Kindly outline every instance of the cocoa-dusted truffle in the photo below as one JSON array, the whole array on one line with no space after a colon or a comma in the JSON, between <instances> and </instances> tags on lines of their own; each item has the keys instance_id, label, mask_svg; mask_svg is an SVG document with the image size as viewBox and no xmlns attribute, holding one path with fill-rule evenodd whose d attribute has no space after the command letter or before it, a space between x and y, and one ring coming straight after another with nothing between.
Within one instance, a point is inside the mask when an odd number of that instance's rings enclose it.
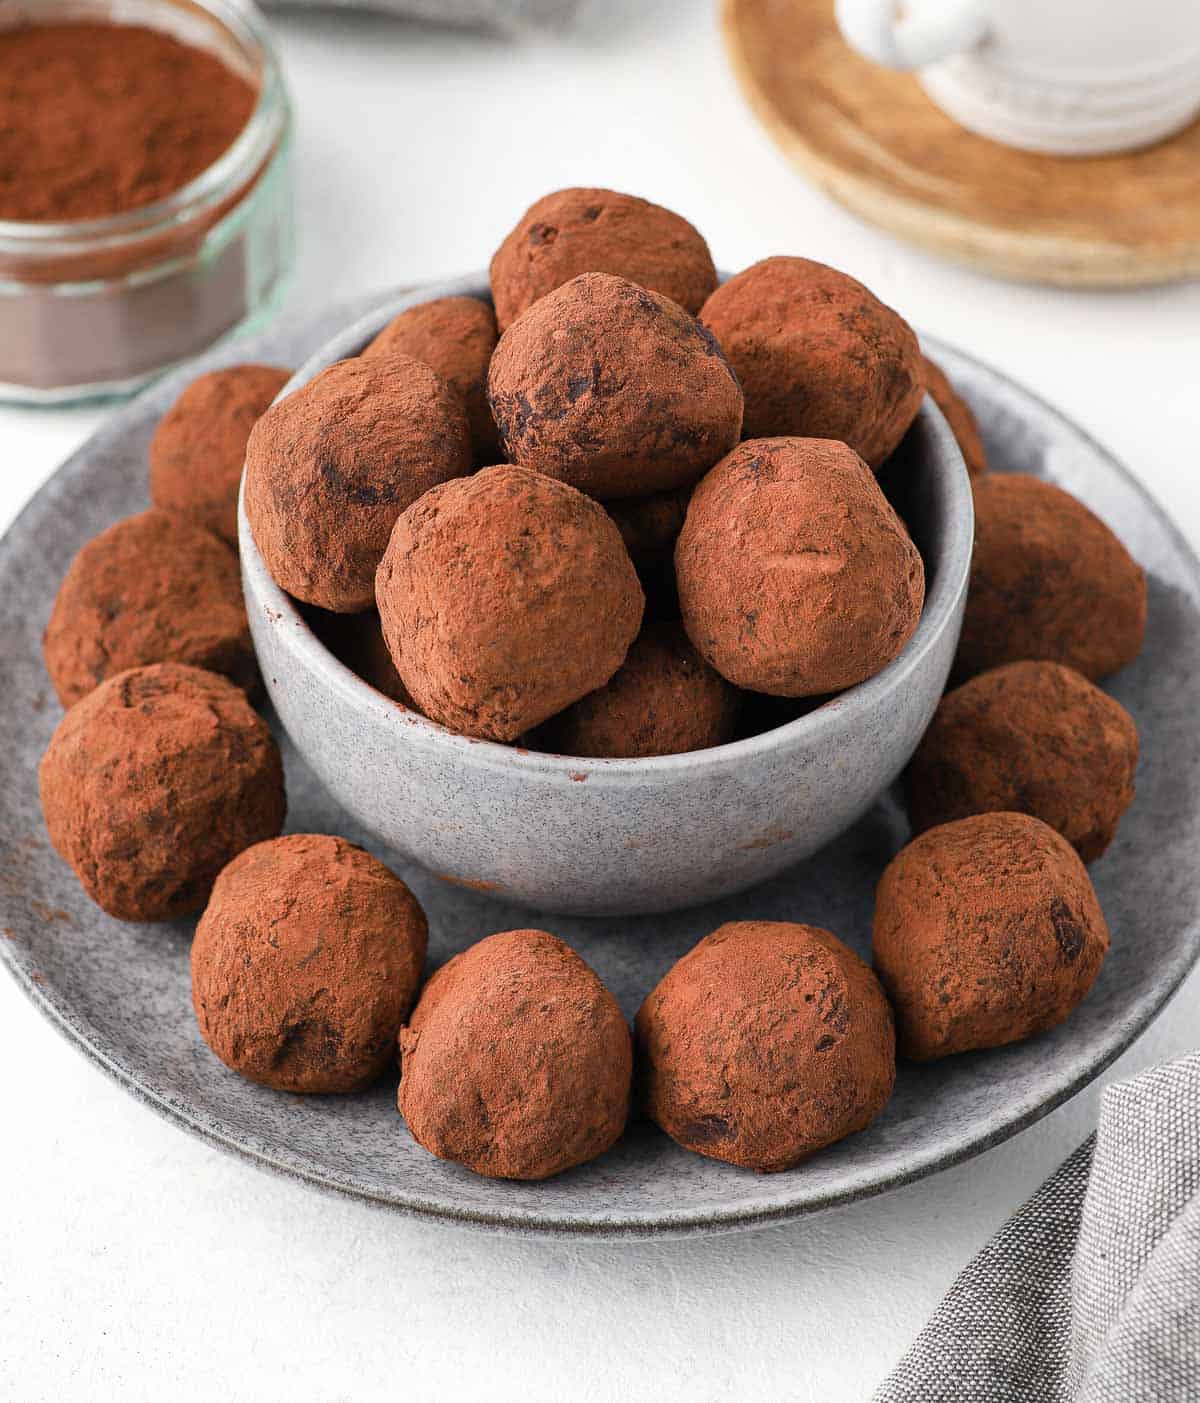
<instances>
[{"instance_id":1,"label":"cocoa-dusted truffle","mask_svg":"<svg viewBox=\"0 0 1200 1403\"><path fill-rule=\"evenodd\" d=\"M885 870L877 891L873 946L875 966L895 1009L900 1053L918 1061L1007 1044L1053 1027L1065 1020L1088 993L1109 947L1108 930L1083 863L1067 841L1039 819L1020 813L988 813L933 828L905 847Z\"/></svg>"},{"instance_id":2,"label":"cocoa-dusted truffle","mask_svg":"<svg viewBox=\"0 0 1200 1403\"><path fill-rule=\"evenodd\" d=\"M237 500L248 439L252 428L290 378L292 372L267 365L245 364L219 369L197 377L182 392L160 422L149 447L149 479L151 499L157 507L183 515L234 545L237 541Z\"/></svg>"},{"instance_id":3,"label":"cocoa-dusted truffle","mask_svg":"<svg viewBox=\"0 0 1200 1403\"><path fill-rule=\"evenodd\" d=\"M498 337L496 321L492 308L480 299L467 296L452 296L436 299L399 313L371 342L362 355L407 354L427 363L461 396L467 411L475 463L482 465L499 461L499 440L486 395L487 368Z\"/></svg>"},{"instance_id":4,"label":"cocoa-dusted truffle","mask_svg":"<svg viewBox=\"0 0 1200 1403\"><path fill-rule=\"evenodd\" d=\"M341 613L359 613L372 603L375 571L397 516L429 488L469 472L472 463L466 411L459 395L427 364L408 355L381 355L338 362L269 410L254 426L246 455L245 507L256 543L275 582L298 599Z\"/></svg>"},{"instance_id":5,"label":"cocoa-dusted truffle","mask_svg":"<svg viewBox=\"0 0 1200 1403\"><path fill-rule=\"evenodd\" d=\"M963 455L968 475L973 479L980 477L988 470L987 457L975 416L969 405L957 392L939 365L926 356L922 360L925 387L946 420Z\"/></svg>"},{"instance_id":6,"label":"cocoa-dusted truffle","mask_svg":"<svg viewBox=\"0 0 1200 1403\"><path fill-rule=\"evenodd\" d=\"M589 694L543 725L529 744L550 752L587 757L644 757L682 753L722 744L733 738L740 694L700 657L677 622L661 621L647 624L631 646L625 660L606 685Z\"/></svg>"},{"instance_id":7,"label":"cocoa-dusted truffle","mask_svg":"<svg viewBox=\"0 0 1200 1403\"><path fill-rule=\"evenodd\" d=\"M921 354L915 335L905 321L856 280L825 265L802 258L772 257L751 266L716 290L701 310L701 320L712 330L741 381L746 400L744 434L749 438L783 435L830 438L846 442L876 470L890 457L918 412L926 389Z\"/></svg>"},{"instance_id":8,"label":"cocoa-dusted truffle","mask_svg":"<svg viewBox=\"0 0 1200 1403\"><path fill-rule=\"evenodd\" d=\"M682 488L641 498L630 498L607 503L606 508L616 524L632 560L639 569L649 569L672 558L675 544L684 522L693 489L690 484Z\"/></svg>"},{"instance_id":9,"label":"cocoa-dusted truffle","mask_svg":"<svg viewBox=\"0 0 1200 1403\"><path fill-rule=\"evenodd\" d=\"M401 1031L401 1079L397 1104L414 1138L429 1152L491 1177L539 1181L591 1160L611 1147L622 1133L628 1114L632 1065L631 1033L613 996L586 963L562 941L542 930L514 930L490 936L451 960L429 979L408 1026Z\"/></svg>"},{"instance_id":10,"label":"cocoa-dusted truffle","mask_svg":"<svg viewBox=\"0 0 1200 1403\"><path fill-rule=\"evenodd\" d=\"M1146 624L1147 599L1145 574L1110 529L1080 501L1055 485L1026 475L991 473L975 484L976 537L963 630L953 672L958 681L1007 662L1029 659L1056 661L1072 667L1095 682L1127 665L1140 652Z\"/></svg>"},{"instance_id":11,"label":"cocoa-dusted truffle","mask_svg":"<svg viewBox=\"0 0 1200 1403\"><path fill-rule=\"evenodd\" d=\"M602 189L575 188L554 192L533 204L493 256L490 272L492 292L501 331L537 300L582 273L601 272L617 275L672 299L695 314L716 285L717 275L705 240L689 222L665 208L636 197Z\"/></svg>"},{"instance_id":12,"label":"cocoa-dusted truffle","mask_svg":"<svg viewBox=\"0 0 1200 1403\"><path fill-rule=\"evenodd\" d=\"M224 674L255 696L261 684L249 631L236 554L212 533L180 517L153 508L115 523L83 547L74 559L60 587L44 637L44 659L56 692L64 707L70 707L107 678L132 666L169 661L189 664Z\"/></svg>"},{"instance_id":13,"label":"cocoa-dusted truffle","mask_svg":"<svg viewBox=\"0 0 1200 1403\"><path fill-rule=\"evenodd\" d=\"M491 361L488 386L490 402L508 459L560 479L600 499L638 497L680 488L695 481L739 440L742 420L742 392L716 341L694 318L669 299L618 277L596 273L579 276L539 301L503 334Z\"/></svg>"},{"instance_id":14,"label":"cocoa-dusted truffle","mask_svg":"<svg viewBox=\"0 0 1200 1403\"><path fill-rule=\"evenodd\" d=\"M645 599L618 530L601 507L569 486L518 466L498 466L430 491L399 518L378 571L377 598L385 639L400 676L420 709L431 718L464 734L508 742L606 682L621 664L641 622Z\"/></svg>"},{"instance_id":15,"label":"cocoa-dusted truffle","mask_svg":"<svg viewBox=\"0 0 1200 1403\"><path fill-rule=\"evenodd\" d=\"M184 915L202 905L219 870L246 847L279 833L285 813L282 764L273 736L238 688L221 676L193 667L169 663L131 669L107 680L69 710L57 728L42 759L39 774L42 808L52 844L75 871L89 896L114 917L140 922Z\"/></svg>"},{"instance_id":16,"label":"cocoa-dusted truffle","mask_svg":"<svg viewBox=\"0 0 1200 1403\"><path fill-rule=\"evenodd\" d=\"M341 615L311 608L309 618L313 630L326 648L346 666L377 691L405 708L412 708L413 704L388 650L377 609L370 609L359 614Z\"/></svg>"},{"instance_id":17,"label":"cocoa-dusted truffle","mask_svg":"<svg viewBox=\"0 0 1200 1403\"><path fill-rule=\"evenodd\" d=\"M747 921L723 924L674 965L646 999L636 1018L641 1090L650 1116L683 1147L713 1158L764 1171L786 1171L819 1149L867 1127L888 1102L895 1079L895 1041L891 1010L871 969L831 933L817 927L783 922Z\"/></svg>"},{"instance_id":18,"label":"cocoa-dusted truffle","mask_svg":"<svg viewBox=\"0 0 1200 1403\"><path fill-rule=\"evenodd\" d=\"M896 657L916 628L924 601L924 577L921 556L863 460L845 444L821 439L778 438L746 441L705 476L693 495L676 550L676 573L684 624L694 645L723 676L738 686L775 695L797 697L838 691L871 677Z\"/></svg>"},{"instance_id":19,"label":"cocoa-dusted truffle","mask_svg":"<svg viewBox=\"0 0 1200 1403\"><path fill-rule=\"evenodd\" d=\"M370 1084L394 1058L397 1033L415 998L426 950L427 922L419 903L405 884L373 856L338 836L294 834L253 845L222 870L197 929L191 957L193 1003L201 1034L219 1059L249 1080L286 1092L319 1093L352 1091Z\"/></svg>"},{"instance_id":20,"label":"cocoa-dusted truffle","mask_svg":"<svg viewBox=\"0 0 1200 1403\"><path fill-rule=\"evenodd\" d=\"M1072 843L1086 863L1098 858L1110 844L1122 815L1132 801L1139 745L1136 725L1126 709L1072 669L1050 662L1019 662L985 672L945 696L912 761L907 778L910 817L916 832L971 815L995 811L1021 811L1042 819Z\"/></svg>"}]
</instances>

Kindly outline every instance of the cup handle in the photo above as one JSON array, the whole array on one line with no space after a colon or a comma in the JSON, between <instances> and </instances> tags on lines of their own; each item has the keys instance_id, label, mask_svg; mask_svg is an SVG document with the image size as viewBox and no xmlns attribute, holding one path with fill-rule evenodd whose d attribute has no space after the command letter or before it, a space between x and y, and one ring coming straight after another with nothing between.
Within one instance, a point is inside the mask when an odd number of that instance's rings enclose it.
<instances>
[{"instance_id":1,"label":"cup handle","mask_svg":"<svg viewBox=\"0 0 1200 1403\"><path fill-rule=\"evenodd\" d=\"M898 14L897 0L836 0L835 13L842 34L853 48L873 62L897 70L919 69L974 47L985 37L988 27L988 0L940 0L939 4L922 6L919 10L902 18Z\"/></svg>"}]
</instances>

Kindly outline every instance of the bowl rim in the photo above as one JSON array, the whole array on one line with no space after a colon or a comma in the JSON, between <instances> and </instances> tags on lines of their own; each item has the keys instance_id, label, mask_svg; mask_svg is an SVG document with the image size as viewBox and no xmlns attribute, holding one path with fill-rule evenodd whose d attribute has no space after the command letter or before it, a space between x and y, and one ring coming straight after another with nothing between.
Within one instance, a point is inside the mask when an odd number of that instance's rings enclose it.
<instances>
[{"instance_id":1,"label":"bowl rim","mask_svg":"<svg viewBox=\"0 0 1200 1403\"><path fill-rule=\"evenodd\" d=\"M961 529L947 533L934 560L933 587L926 595L917 627L899 655L881 671L799 718L758 734L704 749L653 757L584 757L548 752L462 735L384 696L345 665L318 639L296 601L273 580L257 547L245 511L244 472L238 500L239 552L247 596L275 622L286 621L285 646L309 672L322 675L342 701L390 723L408 727L405 743L454 756L478 766L560 778L597 780L618 783L715 766L733 767L785 747L809 745L847 726L857 715L870 714L885 697L906 686L954 622L956 610L967 587L974 539L973 492L962 453L941 411L927 393L918 414L935 443L936 480L949 518L962 521ZM334 336L301 365L277 395L275 403L302 387L329 365L356 355L398 313L441 297L468 296L490 300L487 276L483 271L390 294Z\"/></svg>"}]
</instances>

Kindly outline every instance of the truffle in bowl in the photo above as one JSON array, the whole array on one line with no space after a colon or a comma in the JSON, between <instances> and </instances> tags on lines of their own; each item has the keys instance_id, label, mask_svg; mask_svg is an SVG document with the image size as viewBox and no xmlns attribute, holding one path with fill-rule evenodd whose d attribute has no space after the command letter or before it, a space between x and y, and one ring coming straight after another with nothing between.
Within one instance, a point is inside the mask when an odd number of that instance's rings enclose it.
<instances>
[{"instance_id":1,"label":"truffle in bowl","mask_svg":"<svg viewBox=\"0 0 1200 1403\"><path fill-rule=\"evenodd\" d=\"M538 910L599 915L664 911L704 902L751 887L815 852L858 818L901 772L936 709L954 656L964 607L973 531L971 492L961 454L939 411L927 399L900 449L880 476L924 559L925 597L921 618L903 650L881 671L785 726L723 745L682 754L620 759L570 757L459 735L388 699L354 674L321 643L298 606L272 579L255 544L242 502L239 524L243 574L251 628L268 692L288 735L335 799L385 845L446 878ZM439 296L488 297L480 276L395 297L333 339L300 370L283 393L297 389L338 360L357 355L400 311Z\"/></svg>"}]
</instances>

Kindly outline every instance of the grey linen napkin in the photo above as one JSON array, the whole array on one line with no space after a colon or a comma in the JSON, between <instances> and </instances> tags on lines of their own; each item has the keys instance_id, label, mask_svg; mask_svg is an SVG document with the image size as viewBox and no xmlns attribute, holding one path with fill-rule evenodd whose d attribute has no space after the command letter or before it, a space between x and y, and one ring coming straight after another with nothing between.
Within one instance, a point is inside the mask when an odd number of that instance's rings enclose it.
<instances>
[{"instance_id":1,"label":"grey linen napkin","mask_svg":"<svg viewBox=\"0 0 1200 1403\"><path fill-rule=\"evenodd\" d=\"M565 27L573 18L583 0L258 0L264 9L314 9L337 8L368 10L450 27L489 29L512 34Z\"/></svg>"},{"instance_id":2,"label":"grey linen napkin","mask_svg":"<svg viewBox=\"0 0 1200 1403\"><path fill-rule=\"evenodd\" d=\"M1109 1403L1196 1403L1200 1398L1200 1052L1105 1089L1097 1133L1074 1153L964 1270L900 1365L875 1395L874 1403Z\"/></svg>"}]
</instances>

